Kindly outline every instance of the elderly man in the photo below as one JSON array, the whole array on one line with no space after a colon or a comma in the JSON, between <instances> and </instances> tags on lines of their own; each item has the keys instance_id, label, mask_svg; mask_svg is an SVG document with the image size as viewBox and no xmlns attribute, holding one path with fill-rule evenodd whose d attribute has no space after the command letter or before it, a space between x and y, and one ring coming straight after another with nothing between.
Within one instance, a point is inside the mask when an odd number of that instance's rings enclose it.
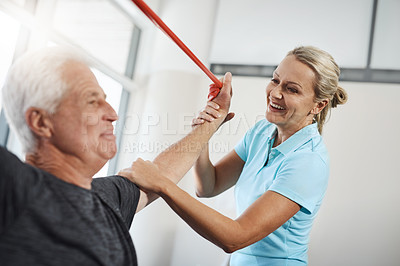
<instances>
[{"instance_id":1,"label":"elderly man","mask_svg":"<svg viewBox=\"0 0 400 266\"><path fill-rule=\"evenodd\" d=\"M116 146L112 123L117 120L117 114L106 100L106 96L88 66L88 62L73 52L57 48L48 48L42 51L23 56L10 69L3 91L3 102L7 117L12 127L18 134L26 154L25 163L4 149L0 148L0 265L137 265L136 253L128 230L135 214L155 199L156 195L143 193L137 186L121 176L112 176L93 179L92 177L116 152ZM211 123L206 123L193 129L188 135L158 156L154 162L164 174L177 183L190 168L211 136L227 118L231 95L231 77L229 73L224 80L224 85L220 94L214 101L219 104L222 116ZM179 147L196 147L195 150L180 149Z\"/></svg>"}]
</instances>

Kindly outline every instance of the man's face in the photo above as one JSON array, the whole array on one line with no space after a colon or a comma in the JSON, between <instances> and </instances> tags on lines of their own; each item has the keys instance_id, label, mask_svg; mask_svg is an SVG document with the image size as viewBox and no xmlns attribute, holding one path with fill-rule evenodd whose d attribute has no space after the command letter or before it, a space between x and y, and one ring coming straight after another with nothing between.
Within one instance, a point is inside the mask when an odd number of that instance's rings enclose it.
<instances>
[{"instance_id":1,"label":"man's face","mask_svg":"<svg viewBox=\"0 0 400 266\"><path fill-rule=\"evenodd\" d=\"M79 159L88 164L88 167L101 167L116 154L116 145L112 122L116 121L118 117L114 110L105 100L106 96L97 81L94 75L86 65L73 61L69 61L63 67L63 79L68 83L68 90L57 109L55 114L51 116L54 133L51 140L52 144L64 155Z\"/></svg>"}]
</instances>

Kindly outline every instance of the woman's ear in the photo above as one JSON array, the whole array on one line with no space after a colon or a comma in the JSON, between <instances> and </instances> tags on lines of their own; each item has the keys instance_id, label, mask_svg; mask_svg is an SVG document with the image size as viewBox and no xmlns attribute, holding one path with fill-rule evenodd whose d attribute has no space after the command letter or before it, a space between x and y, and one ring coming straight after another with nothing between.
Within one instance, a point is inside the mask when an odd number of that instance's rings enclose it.
<instances>
[{"instance_id":1,"label":"woman's ear","mask_svg":"<svg viewBox=\"0 0 400 266\"><path fill-rule=\"evenodd\" d=\"M52 136L53 128L50 118L47 112L42 109L34 107L29 107L25 113L25 119L28 126L34 133L36 136L40 137L49 138Z\"/></svg>"},{"instance_id":2,"label":"woman's ear","mask_svg":"<svg viewBox=\"0 0 400 266\"><path fill-rule=\"evenodd\" d=\"M314 115L318 114L319 113L326 107L329 102L329 99L325 99L317 103L317 105L312 109L310 113Z\"/></svg>"}]
</instances>

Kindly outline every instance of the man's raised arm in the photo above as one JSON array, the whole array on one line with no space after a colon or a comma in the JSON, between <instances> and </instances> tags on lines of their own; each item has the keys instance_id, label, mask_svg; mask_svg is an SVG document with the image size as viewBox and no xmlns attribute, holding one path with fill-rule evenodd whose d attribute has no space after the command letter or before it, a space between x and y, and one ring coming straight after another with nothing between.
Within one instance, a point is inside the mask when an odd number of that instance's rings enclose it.
<instances>
[{"instance_id":1,"label":"man's raised arm","mask_svg":"<svg viewBox=\"0 0 400 266\"><path fill-rule=\"evenodd\" d=\"M178 183L194 164L203 149L207 144L212 135L216 132L221 124L227 119L232 95L232 85L231 87L232 76L230 73L226 73L223 79L223 86L218 96L212 101L219 105L219 112L220 116L213 121L204 123L193 128L191 132L183 138L165 150L156 157L153 162L157 165L160 171L163 175L171 180L175 183ZM137 209L137 212L156 199L158 195L141 191L141 195ZM124 176L123 172L129 171L129 169L125 169L118 173Z\"/></svg>"}]
</instances>

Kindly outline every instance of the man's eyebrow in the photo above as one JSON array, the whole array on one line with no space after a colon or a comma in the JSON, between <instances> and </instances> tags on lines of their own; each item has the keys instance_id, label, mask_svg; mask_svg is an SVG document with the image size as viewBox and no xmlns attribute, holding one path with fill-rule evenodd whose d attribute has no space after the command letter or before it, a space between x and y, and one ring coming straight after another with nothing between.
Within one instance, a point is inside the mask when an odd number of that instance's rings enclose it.
<instances>
[{"instance_id":1,"label":"man's eyebrow","mask_svg":"<svg viewBox=\"0 0 400 266\"><path fill-rule=\"evenodd\" d=\"M100 93L96 91L87 91L85 94L86 97L96 97L100 96ZM102 94L104 98L105 100L107 96L105 93L104 93L102 93Z\"/></svg>"}]
</instances>

